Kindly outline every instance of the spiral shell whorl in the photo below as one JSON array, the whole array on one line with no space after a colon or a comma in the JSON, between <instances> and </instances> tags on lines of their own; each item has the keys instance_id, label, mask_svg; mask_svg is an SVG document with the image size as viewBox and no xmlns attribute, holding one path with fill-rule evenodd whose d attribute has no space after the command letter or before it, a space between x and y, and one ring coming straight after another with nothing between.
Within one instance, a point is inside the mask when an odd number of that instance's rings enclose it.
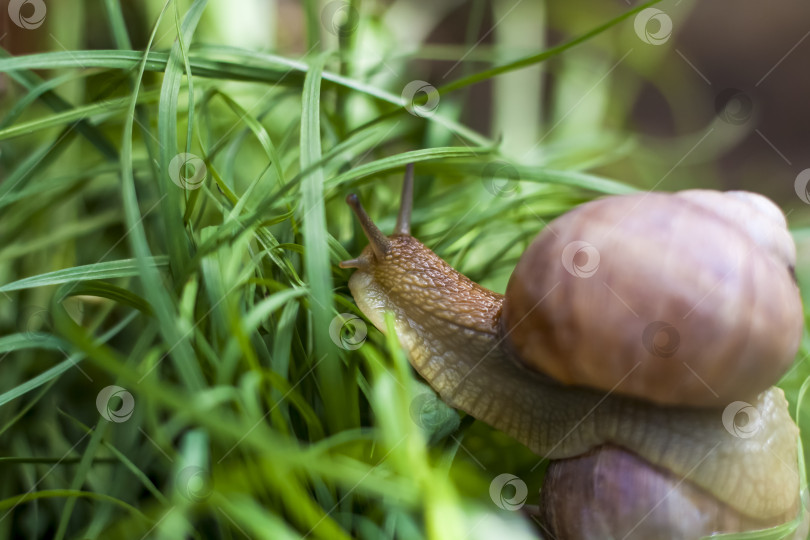
<instances>
[{"instance_id":1,"label":"spiral shell whorl","mask_svg":"<svg viewBox=\"0 0 810 540\"><path fill-rule=\"evenodd\" d=\"M776 382L787 369L795 356L802 330L802 306L793 274L795 248L780 210L767 199L752 193L691 190L675 194L649 193L607 198L584 204L550 223L525 251L510 280L504 303L504 325L516 353L528 367L544 372L560 382L616 392L668 405L723 406L734 400L749 399Z\"/></svg>"}]
</instances>

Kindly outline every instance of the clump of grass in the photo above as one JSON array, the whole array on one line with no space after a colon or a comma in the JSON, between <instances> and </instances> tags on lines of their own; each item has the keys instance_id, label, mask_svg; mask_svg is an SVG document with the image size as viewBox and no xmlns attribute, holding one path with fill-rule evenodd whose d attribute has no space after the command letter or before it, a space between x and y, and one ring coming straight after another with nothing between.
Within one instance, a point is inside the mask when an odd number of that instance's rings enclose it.
<instances>
[{"instance_id":1,"label":"clump of grass","mask_svg":"<svg viewBox=\"0 0 810 540\"><path fill-rule=\"evenodd\" d=\"M0 487L0 536L74 538L446 538L529 537L532 529L516 514L497 512L487 492L492 477L507 470L523 476L535 495L543 479L536 457L508 438L443 406L412 372L392 332L388 338L363 323L345 285L349 274L336 264L358 253L366 241L341 202L348 191L359 191L384 231L393 227L399 178L406 163L415 163L418 178L414 234L470 276L500 291L523 248L544 222L597 193L624 193L635 188L588 171L623 158L629 148L607 151L615 140L604 126L600 137L550 142L541 164L509 159L497 142L464 125L457 91L509 71L544 62L615 27L649 4L634 8L550 50L473 70L433 92L401 97L402 80L375 83L377 68L357 67L358 28L390 48L376 29L379 21L352 2L333 49L323 43L322 13L309 2L303 11L311 50L304 58L208 43L199 37L206 23L206 1L159 5L143 52L134 49L120 2L104 0L104 25L115 47L107 50L61 50L0 58L0 71L15 83L0 126L4 173L0 189L0 308L2 371L0 421L6 482ZM808 371L800 365L784 384L795 405ZM428 108L434 95L441 101L438 110Z\"/></svg>"}]
</instances>

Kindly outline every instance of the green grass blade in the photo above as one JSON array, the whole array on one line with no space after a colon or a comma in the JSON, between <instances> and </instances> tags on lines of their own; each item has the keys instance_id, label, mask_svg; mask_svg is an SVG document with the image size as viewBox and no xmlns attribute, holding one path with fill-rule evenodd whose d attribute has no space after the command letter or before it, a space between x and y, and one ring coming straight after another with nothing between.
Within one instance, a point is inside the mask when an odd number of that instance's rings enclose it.
<instances>
[{"instance_id":1,"label":"green grass blade","mask_svg":"<svg viewBox=\"0 0 810 540\"><path fill-rule=\"evenodd\" d=\"M5 292L53 285L71 282L128 277L138 275L141 267L136 258L98 263L59 270L22 279L0 287L0 292ZM160 266L166 266L168 262L165 256L148 257L140 264L153 271Z\"/></svg>"},{"instance_id":2,"label":"green grass blade","mask_svg":"<svg viewBox=\"0 0 810 540\"><path fill-rule=\"evenodd\" d=\"M131 505L117 498L100 493L65 489L53 489L51 490L42 490L15 496L0 500L0 510L12 509L21 504L41 499L54 498L77 497L104 502L111 503L120 507L146 521L152 521L137 509Z\"/></svg>"},{"instance_id":3,"label":"green grass blade","mask_svg":"<svg viewBox=\"0 0 810 540\"><path fill-rule=\"evenodd\" d=\"M228 95L222 92L217 93L226 103L241 121L245 123L257 139L267 155L271 165L276 173L278 181L282 184L284 183L284 175L281 164L281 159L277 150L270 136L267 131L256 118L247 111Z\"/></svg>"},{"instance_id":4,"label":"green grass blade","mask_svg":"<svg viewBox=\"0 0 810 540\"><path fill-rule=\"evenodd\" d=\"M445 160L455 158L466 158L479 156L488 153L488 149L479 149L464 147L448 147L444 148L432 148L405 152L360 165L326 182L326 187L334 187L352 183L356 180L385 172L401 169L410 163L417 163L438 160Z\"/></svg>"},{"instance_id":5,"label":"green grass blade","mask_svg":"<svg viewBox=\"0 0 810 540\"><path fill-rule=\"evenodd\" d=\"M127 31L125 21L119 0L104 0L104 3L113 37L119 49L132 49L131 41Z\"/></svg>"},{"instance_id":6,"label":"green grass blade","mask_svg":"<svg viewBox=\"0 0 810 540\"><path fill-rule=\"evenodd\" d=\"M288 85L299 85L308 68L306 63L271 54L245 50L219 45L216 49L220 54L227 53L236 58L232 60L211 60L192 53L189 57L189 64L195 76L258 82L270 82ZM130 69L139 64L143 53L135 51L103 50L93 51L49 52L9 58L0 58L0 72L13 72L24 69L90 68L95 67L114 69ZM364 82L326 71L322 73L324 82L345 87L367 96L396 106L395 112L403 113L406 100L401 96ZM438 113L425 119L444 127L476 145L491 145L492 141L459 122ZM168 54L160 52L149 52L145 68L151 71L165 71L168 61Z\"/></svg>"},{"instance_id":7,"label":"green grass blade","mask_svg":"<svg viewBox=\"0 0 810 540\"><path fill-rule=\"evenodd\" d=\"M29 89L26 95L18 99L0 122L0 129L12 125L14 121L21 116L30 105L40 98L43 94L68 82L73 80L80 79L87 76L83 71L76 73L67 73L55 78L43 81L35 86Z\"/></svg>"},{"instance_id":8,"label":"green grass blade","mask_svg":"<svg viewBox=\"0 0 810 540\"><path fill-rule=\"evenodd\" d=\"M637 192L639 189L626 183L583 172L567 170L557 170L540 167L530 167L510 162L508 169L512 169L519 181L526 181L544 184L557 184L595 191L599 193L620 195ZM448 162L425 163L424 170L440 174L453 172L466 174L481 179L485 178L485 169L490 161L471 162L467 160Z\"/></svg>"},{"instance_id":9,"label":"green grass blade","mask_svg":"<svg viewBox=\"0 0 810 540\"><path fill-rule=\"evenodd\" d=\"M0 354L8 353L21 350L30 349L38 349L59 350L66 347L65 342L56 336L40 332L33 333L20 333L0 336Z\"/></svg>"},{"instance_id":10,"label":"green grass blade","mask_svg":"<svg viewBox=\"0 0 810 540\"><path fill-rule=\"evenodd\" d=\"M5 392L0 395L0 407L22 395L35 389L55 379L73 367L83 359L84 355L76 352L65 360L27 381ZM99 338L99 343L105 343L120 333L137 315L133 313L125 317L115 326ZM0 337L0 353L15 349L15 340L9 339L14 336ZM46 337L46 341L53 339L54 348L66 348L66 344L57 338L51 337ZM17 345L29 343L29 341L17 341Z\"/></svg>"},{"instance_id":11,"label":"green grass blade","mask_svg":"<svg viewBox=\"0 0 810 540\"><path fill-rule=\"evenodd\" d=\"M80 493L80 489L85 482L88 474L94 463L95 458L106 430L110 422L100 422L90 435L90 439L84 450L70 486L70 490L74 493ZM63 540L74 508L78 497L71 495L66 495L66 500L60 518L57 530L54 537L55 540Z\"/></svg>"},{"instance_id":12,"label":"green grass blade","mask_svg":"<svg viewBox=\"0 0 810 540\"><path fill-rule=\"evenodd\" d=\"M125 123L121 157L121 169L123 202L129 233L128 239L135 254L140 277L143 281L147 299L160 323L160 330L171 347L171 357L176 368L186 387L197 391L204 386L204 380L195 355L188 340L189 332L182 332L177 324L177 314L176 301L163 285L161 277L154 267L148 263L152 258L143 224L143 218L140 214L132 169L132 133L139 86L145 69L147 55L144 53ZM160 21L155 25L147 50L150 48ZM185 244L185 235L181 226L179 239ZM167 212L178 212L176 207ZM177 229L170 229L176 235ZM168 5L167 1L162 14Z\"/></svg>"},{"instance_id":13,"label":"green grass blade","mask_svg":"<svg viewBox=\"0 0 810 540\"><path fill-rule=\"evenodd\" d=\"M160 147L160 164L161 178L159 184L165 198L162 207L162 217L166 234L168 252L172 269L180 275L186 275L189 270L189 250L182 210L184 190L172 183L169 177L168 169L171 161L178 154L177 139L177 110L180 90L185 69L183 48L181 44L190 42L207 2L203 0L195 0L178 29L178 39L174 44L166 64L158 109L158 139Z\"/></svg>"},{"instance_id":14,"label":"green grass blade","mask_svg":"<svg viewBox=\"0 0 810 540\"><path fill-rule=\"evenodd\" d=\"M335 431L348 427L355 427L359 422L356 397L346 384L342 366L335 345L329 337L329 325L335 312L332 296L332 283L326 227L324 197L324 177L321 169L315 168L302 179L301 192L302 197L301 208L305 253L306 277L310 292L311 306L311 334L314 339L314 360L318 367L316 371L320 381L327 424ZM320 120L321 108L321 73L326 57L322 55L313 59L305 82L302 100L302 115L300 145L301 149L300 160L301 170L321 160Z\"/></svg>"},{"instance_id":15,"label":"green grass blade","mask_svg":"<svg viewBox=\"0 0 810 540\"><path fill-rule=\"evenodd\" d=\"M73 108L59 113L46 116L42 118L19 124L0 130L0 141L23 135L28 135L44 129L70 124L85 119L91 119L98 116L126 110L131 98L114 99ZM138 98L140 104L156 102L160 95L159 91L142 92Z\"/></svg>"},{"instance_id":16,"label":"green grass blade","mask_svg":"<svg viewBox=\"0 0 810 540\"><path fill-rule=\"evenodd\" d=\"M126 289L101 280L92 280L81 282L70 288L69 296L91 296L101 298L105 298L119 304L134 308L148 316L153 316L153 311L150 305L140 296Z\"/></svg>"},{"instance_id":17,"label":"green grass blade","mask_svg":"<svg viewBox=\"0 0 810 540\"><path fill-rule=\"evenodd\" d=\"M118 153L115 147L104 134L85 120L79 120L75 127L77 131L91 142L106 159L114 161L118 159ZM34 89L42 84L42 79L27 69L23 68L10 71L9 75L28 90ZM51 90L46 90L41 96L41 100L53 110L59 112L70 109L71 105ZM14 60L8 51L0 46L0 65L5 60ZM0 67L0 72L5 71Z\"/></svg>"}]
</instances>

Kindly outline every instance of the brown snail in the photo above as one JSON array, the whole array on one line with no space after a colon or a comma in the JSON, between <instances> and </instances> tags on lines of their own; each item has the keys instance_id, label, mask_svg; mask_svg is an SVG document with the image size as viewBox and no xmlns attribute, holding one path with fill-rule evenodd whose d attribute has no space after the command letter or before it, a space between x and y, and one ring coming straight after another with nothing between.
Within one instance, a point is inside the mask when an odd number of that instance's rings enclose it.
<instances>
[{"instance_id":1,"label":"brown snail","mask_svg":"<svg viewBox=\"0 0 810 540\"><path fill-rule=\"evenodd\" d=\"M395 233L387 238L370 220L354 194L347 198L370 242L358 258L340 263L343 268L357 268L348 283L357 305L375 326L385 332L384 312L395 314L395 329L414 367L447 403L508 434L551 462L541 494L541 519L557 538L695 538L716 532L732 532L770 527L796 518L800 507L796 425L789 415L782 390L771 386L787 369L795 356L803 326L801 301L793 274L795 248L781 211L765 197L743 192L692 191L607 197L580 206L547 225L522 256L503 295L487 290L461 275L410 234L413 170L408 166ZM734 422L741 403L751 423L740 429Z\"/></svg>"}]
</instances>

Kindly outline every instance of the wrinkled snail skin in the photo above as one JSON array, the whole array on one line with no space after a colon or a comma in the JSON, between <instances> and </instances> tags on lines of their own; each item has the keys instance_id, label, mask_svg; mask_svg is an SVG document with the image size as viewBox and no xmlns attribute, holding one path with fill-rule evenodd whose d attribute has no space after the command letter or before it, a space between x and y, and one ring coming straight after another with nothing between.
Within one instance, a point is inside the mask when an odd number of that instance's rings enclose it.
<instances>
[{"instance_id":1,"label":"wrinkled snail skin","mask_svg":"<svg viewBox=\"0 0 810 540\"><path fill-rule=\"evenodd\" d=\"M515 354L509 327L503 322L504 296L481 287L459 273L409 234L409 189L407 180L403 208L394 236L384 237L368 218L356 198L349 199L371 243L358 258L341 265L356 268L348 283L358 307L380 331L386 332L384 312L394 312L396 333L414 367L447 403L512 436L540 456L554 460L549 471L567 479L575 469L583 472L584 483L605 471L610 460L621 460L613 470L635 468L645 475L662 474L663 480L651 480L653 494L674 477L679 490L676 497L699 501L709 515L731 516L713 526L754 528L782 523L794 517L799 507L799 478L797 466L797 427L788 414L787 403L780 388L766 388L748 400L759 413L757 432L741 437L733 436L722 423L723 401L714 408L662 405L630 396L558 383ZM577 499L565 496L558 482L543 492L548 520L564 513L559 501L566 499L580 505ZM768 202L759 218L779 222L780 212L773 213ZM772 250L790 262L790 245ZM676 531L676 513L660 525ZM587 456L597 456L596 462L588 463ZM571 538L595 537L571 534ZM606 515L615 517L616 507ZM754 206L763 203L754 197Z\"/></svg>"}]
</instances>

